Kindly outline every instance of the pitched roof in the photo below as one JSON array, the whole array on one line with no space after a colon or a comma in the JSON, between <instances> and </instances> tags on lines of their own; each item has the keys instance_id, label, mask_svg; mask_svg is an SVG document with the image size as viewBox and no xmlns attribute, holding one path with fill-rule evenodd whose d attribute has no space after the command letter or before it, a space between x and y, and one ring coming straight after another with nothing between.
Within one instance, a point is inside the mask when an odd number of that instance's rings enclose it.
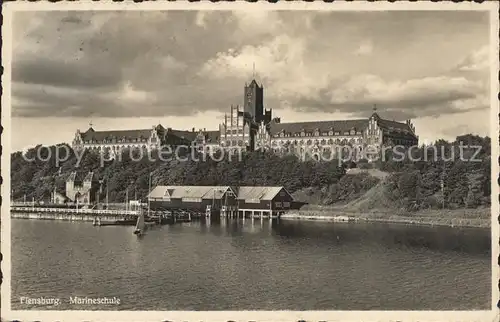
<instances>
[{"instance_id":1,"label":"pitched roof","mask_svg":"<svg viewBox=\"0 0 500 322\"><path fill-rule=\"evenodd\" d=\"M324 133L333 129L334 132L339 132L343 134L353 129L357 131L364 131L368 125L368 119L357 119L355 120L346 120L324 121L297 122L291 123L280 123L272 121L267 124L270 130L271 135L276 135L282 131L293 134L300 133L304 130L307 133L313 132L317 130ZM388 120L382 118L375 113L374 114L380 127L386 130L400 132L400 135L414 138L415 136L410 126L406 123Z\"/></svg>"},{"instance_id":2,"label":"pitched roof","mask_svg":"<svg viewBox=\"0 0 500 322\"><path fill-rule=\"evenodd\" d=\"M412 133L412 131L409 125L405 123L388 120L383 119L379 119L377 123L378 123L380 127L391 130L396 129L394 130L406 131Z\"/></svg>"},{"instance_id":3,"label":"pitched roof","mask_svg":"<svg viewBox=\"0 0 500 322\"><path fill-rule=\"evenodd\" d=\"M168 197L176 199L187 198L217 199L221 199L226 191L232 189L228 186L156 186L149 195L150 198L161 198Z\"/></svg>"},{"instance_id":4,"label":"pitched roof","mask_svg":"<svg viewBox=\"0 0 500 322\"><path fill-rule=\"evenodd\" d=\"M242 186L238 187L222 186L156 186L149 195L150 198L161 198L168 197L176 199L186 198L217 199L221 199L226 191L229 190L237 194L237 199L242 200L254 199L265 200L272 200L282 189L289 195L285 188L280 186Z\"/></svg>"},{"instance_id":5,"label":"pitched roof","mask_svg":"<svg viewBox=\"0 0 500 322\"><path fill-rule=\"evenodd\" d=\"M317 129L321 132L329 132L333 127L333 131L342 133L354 129L357 131L363 131L368 124L368 119L359 119L355 120L347 120L325 121L300 122L288 123L276 123L274 122L270 123L270 131L272 136L282 131L289 133L299 133L303 130L306 132L312 132Z\"/></svg>"},{"instance_id":6,"label":"pitched roof","mask_svg":"<svg viewBox=\"0 0 500 322\"><path fill-rule=\"evenodd\" d=\"M259 85L255 79L252 79L248 85L248 87L256 86L260 88L263 86L259 86Z\"/></svg>"},{"instance_id":7,"label":"pitched roof","mask_svg":"<svg viewBox=\"0 0 500 322\"><path fill-rule=\"evenodd\" d=\"M87 181L98 182L99 180L98 176L96 174L92 172L85 173L81 171L75 171L70 173L66 180L67 181L72 181L78 183L82 183L83 181Z\"/></svg>"},{"instance_id":8,"label":"pitched roof","mask_svg":"<svg viewBox=\"0 0 500 322\"><path fill-rule=\"evenodd\" d=\"M125 130L96 131L92 128L89 128L87 131L81 134L82 140L87 141L93 141L102 142L103 140L120 139L124 139L128 140L141 138L148 139L151 135L152 129Z\"/></svg>"},{"instance_id":9,"label":"pitched roof","mask_svg":"<svg viewBox=\"0 0 500 322\"><path fill-rule=\"evenodd\" d=\"M280 191L284 189L284 187L278 186L239 186L238 192L237 199L242 200L256 199L263 200L272 200ZM289 194L288 192L285 193Z\"/></svg>"},{"instance_id":10,"label":"pitched roof","mask_svg":"<svg viewBox=\"0 0 500 322\"><path fill-rule=\"evenodd\" d=\"M195 140L198 133L198 132L189 131L183 130L179 130L169 129L168 133L171 134L172 134L182 139L184 139L189 141L193 141Z\"/></svg>"}]
</instances>

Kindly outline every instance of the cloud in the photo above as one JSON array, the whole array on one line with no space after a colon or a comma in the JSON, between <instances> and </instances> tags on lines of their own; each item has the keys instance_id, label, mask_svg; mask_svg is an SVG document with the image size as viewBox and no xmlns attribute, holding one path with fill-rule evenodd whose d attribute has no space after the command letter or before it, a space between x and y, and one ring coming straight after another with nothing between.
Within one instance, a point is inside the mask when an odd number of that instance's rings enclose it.
<instances>
[{"instance_id":1,"label":"cloud","mask_svg":"<svg viewBox=\"0 0 500 322\"><path fill-rule=\"evenodd\" d=\"M455 102L463 100L475 99L478 92L484 88L484 84L478 81L472 81L462 77L439 76L410 79L402 81L398 80L388 81L374 75L358 75L335 85L333 89L329 90L326 94L332 104L342 109L348 109L352 106L360 106L364 105L377 104L383 107L399 107L402 111L416 109L419 116L424 116L435 113L450 113L454 107L459 107Z\"/></svg>"},{"instance_id":2,"label":"cloud","mask_svg":"<svg viewBox=\"0 0 500 322\"><path fill-rule=\"evenodd\" d=\"M202 67L200 74L221 79L234 77L242 79L251 75L252 63L255 62L259 68L259 78L266 84L267 96L277 107L294 109L304 111L322 111L327 112L336 111L351 114L358 117L366 116L374 104L379 105L386 115L399 119L456 113L467 110L488 108L487 92L488 86L487 78L468 77L471 75L446 73L438 75L431 75L422 77L391 79L372 74L336 75L326 72L324 64L308 61L308 41L304 38L295 38L285 34L276 37L258 46L246 46L239 50L232 49L219 53ZM475 63L481 56L475 51L463 61Z\"/></svg>"},{"instance_id":3,"label":"cloud","mask_svg":"<svg viewBox=\"0 0 500 322\"><path fill-rule=\"evenodd\" d=\"M16 14L14 31L13 92L13 115L27 117L59 116L70 115L77 117L101 116L120 117L179 115L192 115L207 111L227 111L230 105L243 103L243 84L252 77L254 63L258 81L265 85L265 102L268 108L291 108L304 113L315 111L338 111L355 116L370 110L373 104L379 104L381 111L394 116L428 116L484 108L489 79L483 78L488 66L486 43L481 37L483 31L488 29L482 19L460 13L461 20L445 14L415 13L399 17L397 13L337 13L254 11L91 12L44 12ZM459 29L464 23L470 34L464 35ZM432 30L436 36L428 37ZM427 36L428 42L421 42Z\"/></svg>"},{"instance_id":4,"label":"cloud","mask_svg":"<svg viewBox=\"0 0 500 322\"><path fill-rule=\"evenodd\" d=\"M368 42L363 42L357 49L354 53L356 55L368 55L372 53L373 49L373 45L371 41L366 41Z\"/></svg>"},{"instance_id":5,"label":"cloud","mask_svg":"<svg viewBox=\"0 0 500 322\"><path fill-rule=\"evenodd\" d=\"M206 20L207 16L212 12L210 11L198 11L196 14L195 24L198 26L202 27L206 27Z\"/></svg>"},{"instance_id":6,"label":"cloud","mask_svg":"<svg viewBox=\"0 0 500 322\"><path fill-rule=\"evenodd\" d=\"M479 71L488 70L490 62L489 57L490 51L489 46L484 46L474 51L464 58L462 62L456 68L461 71Z\"/></svg>"},{"instance_id":7,"label":"cloud","mask_svg":"<svg viewBox=\"0 0 500 322\"><path fill-rule=\"evenodd\" d=\"M27 84L40 84L65 87L82 87L95 88L112 86L121 80L122 77L120 69L113 68L113 66L108 64L99 64L99 61L92 62L81 60L78 58L64 61L41 57L38 59L34 59L19 60L13 65L12 72L12 81Z\"/></svg>"}]
</instances>

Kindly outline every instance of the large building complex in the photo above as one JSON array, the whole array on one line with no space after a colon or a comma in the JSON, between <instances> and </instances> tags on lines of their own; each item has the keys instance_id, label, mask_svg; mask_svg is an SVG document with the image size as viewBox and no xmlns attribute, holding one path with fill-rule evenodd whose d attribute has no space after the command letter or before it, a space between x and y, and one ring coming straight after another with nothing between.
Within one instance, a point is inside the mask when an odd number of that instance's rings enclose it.
<instances>
[{"instance_id":1,"label":"large building complex","mask_svg":"<svg viewBox=\"0 0 500 322\"><path fill-rule=\"evenodd\" d=\"M150 129L118 131L96 131L91 127L85 132L77 131L73 142L73 149L92 149L109 151L115 153L122 148L134 148L157 149L164 145L177 145L184 144L193 146L201 152L212 152L218 149L223 149L229 151L249 151L258 150L271 151L277 153L289 153L302 154L306 152L313 157L326 153L336 153L339 146L351 146L361 149L369 145L378 147L399 145L407 147L418 145L418 137L415 132L415 128L409 119L404 122L384 119L378 115L375 108L372 114L364 119L282 123L280 118L273 118L271 109L266 109L264 105L264 91L263 86L258 84L256 80L252 80L249 84L245 84L243 105L231 105L229 115L225 115L224 122L219 125L219 131L200 130L182 131L166 128L159 124Z\"/></svg>"}]
</instances>

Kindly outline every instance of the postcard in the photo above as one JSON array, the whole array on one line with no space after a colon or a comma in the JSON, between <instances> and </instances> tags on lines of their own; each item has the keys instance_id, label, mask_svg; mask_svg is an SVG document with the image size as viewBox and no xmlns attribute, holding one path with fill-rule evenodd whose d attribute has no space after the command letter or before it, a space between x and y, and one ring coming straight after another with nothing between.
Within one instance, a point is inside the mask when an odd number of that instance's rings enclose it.
<instances>
[{"instance_id":1,"label":"postcard","mask_svg":"<svg viewBox=\"0 0 500 322\"><path fill-rule=\"evenodd\" d=\"M4 320L51 321L498 321L499 160L498 3L406 2L190 2L101 3L85 2L4 3L2 34L2 201L1 222L2 282L1 315Z\"/></svg>"}]
</instances>

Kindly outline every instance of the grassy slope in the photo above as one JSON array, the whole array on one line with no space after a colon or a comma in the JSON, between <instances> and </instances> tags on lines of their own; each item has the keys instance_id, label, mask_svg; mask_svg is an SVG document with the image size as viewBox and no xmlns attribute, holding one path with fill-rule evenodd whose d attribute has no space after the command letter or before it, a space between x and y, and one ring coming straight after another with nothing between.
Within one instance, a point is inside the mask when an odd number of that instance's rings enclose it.
<instances>
[{"instance_id":1,"label":"grassy slope","mask_svg":"<svg viewBox=\"0 0 500 322\"><path fill-rule=\"evenodd\" d=\"M381 179L379 183L362 195L346 204L335 204L326 206L318 204L311 203L303 207L299 212L300 215L311 216L322 216L326 217L343 216L347 215L362 220L388 222L456 226L490 227L491 219L491 212L490 208L464 209L426 210L410 213L401 210L393 202L386 198L384 191L384 180L388 174L378 170L368 170L367 172ZM348 174L356 174L362 171L356 170Z\"/></svg>"}]
</instances>

